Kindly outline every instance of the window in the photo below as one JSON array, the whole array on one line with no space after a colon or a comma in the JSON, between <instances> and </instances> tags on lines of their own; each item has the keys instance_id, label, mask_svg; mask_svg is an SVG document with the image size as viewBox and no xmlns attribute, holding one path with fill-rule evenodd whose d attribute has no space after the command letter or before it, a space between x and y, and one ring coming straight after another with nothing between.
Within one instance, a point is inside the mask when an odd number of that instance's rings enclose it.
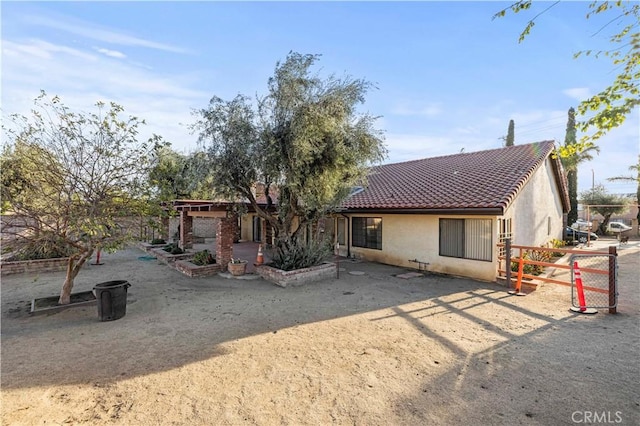
<instances>
[{"instance_id":1,"label":"window","mask_svg":"<svg viewBox=\"0 0 640 426\"><path fill-rule=\"evenodd\" d=\"M352 244L356 247L361 247L382 250L382 218L364 217L353 217L352 222Z\"/></svg>"},{"instance_id":2,"label":"window","mask_svg":"<svg viewBox=\"0 0 640 426\"><path fill-rule=\"evenodd\" d=\"M346 218L338 218L338 229L337 242L343 247L346 243L345 237L346 233Z\"/></svg>"},{"instance_id":3,"label":"window","mask_svg":"<svg viewBox=\"0 0 640 426\"><path fill-rule=\"evenodd\" d=\"M440 219L439 227L440 231L439 252L440 256L462 258L474 260L488 261L492 261L492 223L491 219Z\"/></svg>"},{"instance_id":4,"label":"window","mask_svg":"<svg viewBox=\"0 0 640 426\"><path fill-rule=\"evenodd\" d=\"M498 219L499 243L505 244L507 239L513 239L512 224L512 218L506 219ZM499 248L499 256L503 257L506 253L506 249L504 246Z\"/></svg>"}]
</instances>

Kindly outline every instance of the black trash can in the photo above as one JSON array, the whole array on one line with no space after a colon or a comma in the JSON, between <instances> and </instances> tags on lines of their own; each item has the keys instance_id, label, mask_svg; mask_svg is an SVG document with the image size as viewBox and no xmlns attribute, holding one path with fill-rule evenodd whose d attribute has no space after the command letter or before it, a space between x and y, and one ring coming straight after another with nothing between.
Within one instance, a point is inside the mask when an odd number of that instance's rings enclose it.
<instances>
[{"instance_id":1,"label":"black trash can","mask_svg":"<svg viewBox=\"0 0 640 426\"><path fill-rule=\"evenodd\" d=\"M98 310L98 314L100 321L109 321L121 318L126 314L127 290L131 285L125 280L116 280L100 283L95 285L94 290L97 301Z\"/></svg>"}]
</instances>

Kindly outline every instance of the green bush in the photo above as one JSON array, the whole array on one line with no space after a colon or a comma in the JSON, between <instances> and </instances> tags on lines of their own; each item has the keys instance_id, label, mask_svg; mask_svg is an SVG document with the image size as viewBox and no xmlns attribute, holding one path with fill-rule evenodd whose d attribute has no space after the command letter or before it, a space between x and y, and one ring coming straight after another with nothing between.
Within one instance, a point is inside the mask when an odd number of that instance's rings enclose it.
<instances>
[{"instance_id":1,"label":"green bush","mask_svg":"<svg viewBox=\"0 0 640 426\"><path fill-rule=\"evenodd\" d=\"M166 244L166 241L164 239L156 238L157 239L153 239L151 242L152 245L157 245Z\"/></svg>"},{"instance_id":2,"label":"green bush","mask_svg":"<svg viewBox=\"0 0 640 426\"><path fill-rule=\"evenodd\" d=\"M308 244L299 242L295 242L288 250L277 249L272 259L271 266L286 271L311 267L321 264L326 257L331 253L331 244L327 242L313 242Z\"/></svg>"},{"instance_id":3,"label":"green bush","mask_svg":"<svg viewBox=\"0 0 640 426\"><path fill-rule=\"evenodd\" d=\"M202 266L210 264L215 264L216 260L214 256L208 251L210 250L205 249L205 250L197 252L194 256L190 263L192 263L199 266Z\"/></svg>"},{"instance_id":4,"label":"green bush","mask_svg":"<svg viewBox=\"0 0 640 426\"><path fill-rule=\"evenodd\" d=\"M163 250L171 254L183 254L184 252L178 245L178 243L171 243L164 247Z\"/></svg>"},{"instance_id":5,"label":"green bush","mask_svg":"<svg viewBox=\"0 0 640 426\"><path fill-rule=\"evenodd\" d=\"M523 255L523 260L530 260L540 262L549 262L551 258L551 253L546 251L532 250L527 250ZM539 275L543 272L545 267L541 265L533 265L524 263L523 268L523 273L530 275ZM519 268L519 262L517 259L511 261L511 269L513 272L517 272Z\"/></svg>"},{"instance_id":6,"label":"green bush","mask_svg":"<svg viewBox=\"0 0 640 426\"><path fill-rule=\"evenodd\" d=\"M562 248L566 245L564 241L557 239L553 239L549 242L549 246L552 248ZM560 252L551 252L551 257L555 258L564 256L564 253Z\"/></svg>"},{"instance_id":7,"label":"green bush","mask_svg":"<svg viewBox=\"0 0 640 426\"><path fill-rule=\"evenodd\" d=\"M31 241L17 241L11 242L3 246L3 253L6 249L7 252L14 251L14 253L9 260L14 261L21 261L43 259L63 258L69 256L75 252L74 248L64 241L55 235L42 235L39 239Z\"/></svg>"}]
</instances>

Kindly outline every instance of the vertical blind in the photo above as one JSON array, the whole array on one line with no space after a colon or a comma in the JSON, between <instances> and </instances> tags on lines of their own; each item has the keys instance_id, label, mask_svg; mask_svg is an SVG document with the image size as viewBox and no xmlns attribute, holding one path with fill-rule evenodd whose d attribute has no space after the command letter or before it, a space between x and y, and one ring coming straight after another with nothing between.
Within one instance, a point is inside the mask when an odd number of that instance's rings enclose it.
<instances>
[{"instance_id":1,"label":"vertical blind","mask_svg":"<svg viewBox=\"0 0 640 426\"><path fill-rule=\"evenodd\" d=\"M440 255L444 256L486 261L492 261L492 223L491 219L440 219L439 227L440 229Z\"/></svg>"}]
</instances>

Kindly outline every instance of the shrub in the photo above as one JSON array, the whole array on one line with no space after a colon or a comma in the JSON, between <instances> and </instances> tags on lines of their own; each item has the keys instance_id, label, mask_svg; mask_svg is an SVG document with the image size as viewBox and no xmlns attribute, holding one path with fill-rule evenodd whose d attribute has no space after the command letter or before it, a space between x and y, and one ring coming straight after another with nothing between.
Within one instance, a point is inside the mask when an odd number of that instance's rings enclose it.
<instances>
[{"instance_id":1,"label":"shrub","mask_svg":"<svg viewBox=\"0 0 640 426\"><path fill-rule=\"evenodd\" d=\"M184 252L178 245L177 243L171 243L164 247L163 250L171 254L183 254Z\"/></svg>"},{"instance_id":2,"label":"shrub","mask_svg":"<svg viewBox=\"0 0 640 426\"><path fill-rule=\"evenodd\" d=\"M550 248L562 248L566 246L565 241L557 239L553 239L548 243ZM551 257L560 257L564 256L564 253L560 252L551 252Z\"/></svg>"},{"instance_id":3,"label":"shrub","mask_svg":"<svg viewBox=\"0 0 640 426\"><path fill-rule=\"evenodd\" d=\"M21 261L42 259L59 258L67 257L74 253L74 248L63 240L52 234L44 234L41 238L30 240L13 241L7 244L3 247L3 251L7 249L7 252L14 251L14 253L9 260L14 261Z\"/></svg>"},{"instance_id":4,"label":"shrub","mask_svg":"<svg viewBox=\"0 0 640 426\"><path fill-rule=\"evenodd\" d=\"M286 271L311 267L321 264L325 257L331 253L331 244L327 242L317 242L315 241L308 244L297 242L288 251L278 250L277 249L270 266Z\"/></svg>"},{"instance_id":5,"label":"shrub","mask_svg":"<svg viewBox=\"0 0 640 426\"><path fill-rule=\"evenodd\" d=\"M524 261L528 260L540 262L549 262L551 258L551 253L546 251L534 250L527 250L523 255ZM523 273L530 275L539 275L544 271L544 266L540 265L534 265L525 263L523 267ZM511 271L517 272L519 267L519 260L512 260L511 267Z\"/></svg>"},{"instance_id":6,"label":"shrub","mask_svg":"<svg viewBox=\"0 0 640 426\"><path fill-rule=\"evenodd\" d=\"M166 241L164 239L156 238L157 239L153 239L151 242L152 245L157 245L166 244Z\"/></svg>"},{"instance_id":7,"label":"shrub","mask_svg":"<svg viewBox=\"0 0 640 426\"><path fill-rule=\"evenodd\" d=\"M209 251L205 249L205 250L197 252L194 256L190 263L192 263L199 266L202 266L210 264L214 264L216 263L216 259L215 258Z\"/></svg>"}]
</instances>

